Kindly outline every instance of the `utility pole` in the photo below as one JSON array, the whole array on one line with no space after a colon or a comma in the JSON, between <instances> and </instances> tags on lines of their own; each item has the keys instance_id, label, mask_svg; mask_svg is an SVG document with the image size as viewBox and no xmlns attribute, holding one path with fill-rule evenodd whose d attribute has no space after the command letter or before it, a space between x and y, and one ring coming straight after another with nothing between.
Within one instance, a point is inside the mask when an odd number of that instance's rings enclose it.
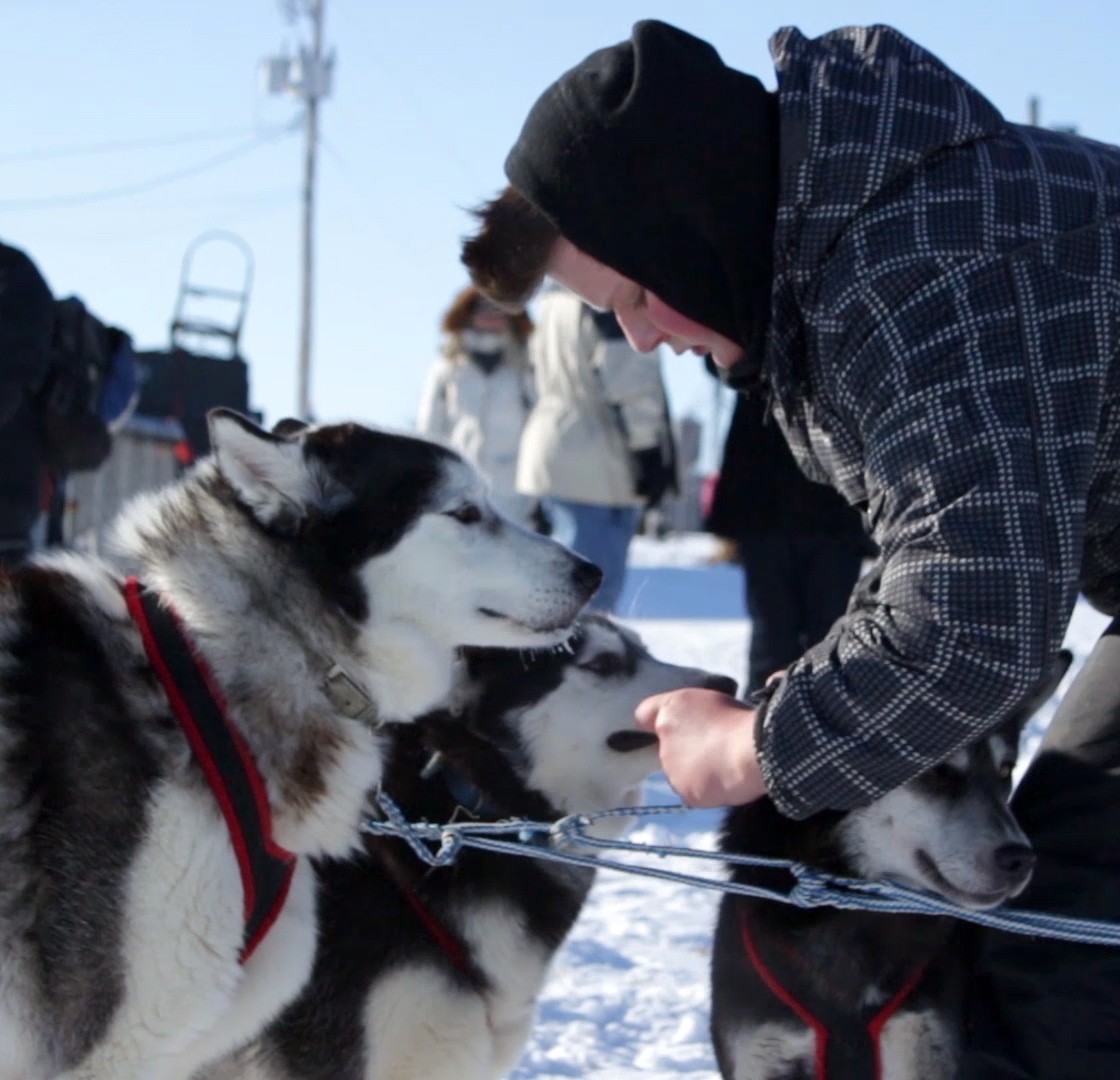
<instances>
[{"instance_id":1,"label":"utility pole","mask_svg":"<svg viewBox=\"0 0 1120 1080\"><path fill-rule=\"evenodd\" d=\"M318 145L319 103L329 95L333 73L334 53L323 53L323 30L326 0L282 0L282 6L291 22L301 13L310 20L310 46L301 46L297 55L268 58L261 65L267 92L296 96L304 102L305 128L305 153L303 175L301 241L301 289L297 408L302 419L313 418L311 400L312 330L314 307L314 222L316 170Z\"/></svg>"},{"instance_id":2,"label":"utility pole","mask_svg":"<svg viewBox=\"0 0 1120 1080\"><path fill-rule=\"evenodd\" d=\"M318 143L319 78L305 78L306 128L302 218L302 255L301 320L299 346L298 408L302 419L312 419L310 385L314 281L314 252L313 248L316 159ZM310 72L318 74L322 59L322 40L325 0L309 0L309 13L312 29L312 40L310 54Z\"/></svg>"},{"instance_id":3,"label":"utility pole","mask_svg":"<svg viewBox=\"0 0 1120 1080\"><path fill-rule=\"evenodd\" d=\"M1041 115L1041 102L1039 96L1030 96L1028 100L1028 125L1037 127L1042 126ZM1075 125L1067 123L1063 124L1048 124L1049 129L1058 132L1070 134L1077 134L1079 128Z\"/></svg>"}]
</instances>

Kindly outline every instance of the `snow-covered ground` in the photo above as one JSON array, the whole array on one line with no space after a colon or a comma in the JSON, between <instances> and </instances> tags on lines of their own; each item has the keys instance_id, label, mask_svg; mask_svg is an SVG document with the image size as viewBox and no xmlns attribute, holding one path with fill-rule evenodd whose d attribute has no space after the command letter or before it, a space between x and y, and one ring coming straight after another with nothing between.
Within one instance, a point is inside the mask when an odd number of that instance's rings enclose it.
<instances>
[{"instance_id":1,"label":"snow-covered ground","mask_svg":"<svg viewBox=\"0 0 1120 1080\"><path fill-rule=\"evenodd\" d=\"M596 1080L714 1080L717 1076L707 1031L708 953L718 892L618 871L600 871L592 895L569 939L556 958L531 1043L510 1080L540 1080L577 1077ZM737 568L706 563L713 549L709 537L694 535L656 541L639 537L632 548L631 571L620 610L658 656L742 678L749 625L742 612L741 581ZM627 839L642 843L712 849L719 815L713 811L694 811L650 820L631 831ZM1061 695L1105 625L1105 619L1082 602L1076 610L1066 641L1075 656L1074 667L1056 696L1035 719L1025 737L1025 752L1033 751ZM661 776L647 784L646 802L667 803L676 800ZM695 874L706 872L690 860L669 857L656 865Z\"/></svg>"}]
</instances>

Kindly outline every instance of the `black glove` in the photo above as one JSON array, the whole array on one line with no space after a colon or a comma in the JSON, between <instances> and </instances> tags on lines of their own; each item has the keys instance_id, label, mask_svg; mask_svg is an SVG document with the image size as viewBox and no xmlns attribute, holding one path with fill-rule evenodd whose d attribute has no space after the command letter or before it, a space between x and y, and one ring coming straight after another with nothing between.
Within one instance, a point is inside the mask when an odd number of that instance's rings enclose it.
<instances>
[{"instance_id":1,"label":"black glove","mask_svg":"<svg viewBox=\"0 0 1120 1080\"><path fill-rule=\"evenodd\" d=\"M647 508L652 508L658 505L668 489L674 484L675 480L672 469L666 465L660 448L654 447L632 452L631 457L633 462L635 478L635 493L645 499Z\"/></svg>"}]
</instances>

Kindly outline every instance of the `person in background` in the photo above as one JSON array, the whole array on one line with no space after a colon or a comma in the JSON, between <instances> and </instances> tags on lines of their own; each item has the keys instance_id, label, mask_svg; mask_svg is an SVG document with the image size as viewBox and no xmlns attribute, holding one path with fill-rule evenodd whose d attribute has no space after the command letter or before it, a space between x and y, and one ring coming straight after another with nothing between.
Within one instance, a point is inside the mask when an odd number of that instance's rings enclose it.
<instances>
[{"instance_id":1,"label":"person in background","mask_svg":"<svg viewBox=\"0 0 1120 1080\"><path fill-rule=\"evenodd\" d=\"M606 612L614 611L624 584L628 549L644 508L656 506L667 492L676 488L675 468L659 356L633 350L612 314L594 310L569 290L554 285L543 292L537 312L537 328L529 346L539 397L523 432L517 471L517 491L540 501L553 537L601 567L604 581L589 607Z\"/></svg>"},{"instance_id":2,"label":"person in background","mask_svg":"<svg viewBox=\"0 0 1120 1080\"><path fill-rule=\"evenodd\" d=\"M40 515L43 495L44 461L40 419L34 398L46 379L50 362L54 309L53 294L34 262L20 249L0 243L0 568L16 566L30 551L32 529Z\"/></svg>"},{"instance_id":3,"label":"person in background","mask_svg":"<svg viewBox=\"0 0 1120 1080\"><path fill-rule=\"evenodd\" d=\"M36 401L46 465L46 515L43 541L46 546L65 546L72 538L66 536L69 503L69 475L97 470L108 460L115 438L131 418L140 397L139 365L130 334L118 327L106 325L88 311L78 296L55 301L50 370Z\"/></svg>"},{"instance_id":4,"label":"person in background","mask_svg":"<svg viewBox=\"0 0 1120 1080\"><path fill-rule=\"evenodd\" d=\"M458 292L442 319L441 328L445 336L441 358L432 367L423 390L417 417L417 431L456 450L478 467L491 483L494 506L519 523L529 524L533 508L532 501L514 491L520 437L535 396L532 375L527 356L527 346L534 324L523 310L509 315L481 295L472 285Z\"/></svg>"},{"instance_id":5,"label":"person in background","mask_svg":"<svg viewBox=\"0 0 1120 1080\"><path fill-rule=\"evenodd\" d=\"M114 436L131 416L139 394L137 363L130 336L119 327L107 326L90 313L77 296L55 300L36 264L22 251L0 243L0 566L17 566L31 552L33 534L48 545L63 544L67 478L70 473L97 470L110 454ZM38 527L45 509L45 530Z\"/></svg>"},{"instance_id":6,"label":"person in background","mask_svg":"<svg viewBox=\"0 0 1120 1080\"><path fill-rule=\"evenodd\" d=\"M858 807L932 769L1009 719L1053 673L1079 592L1113 620L1067 692L1014 796L1014 810L1039 857L1023 908L1120 923L1120 377L1120 147L1010 122L976 89L928 51L889 26L846 27L811 40L790 26L771 38L778 90L726 65L712 45L664 22L645 20L626 41L598 50L557 80L535 103L505 166L511 185L479 211L480 231L463 245L472 280L500 303L524 303L546 274L617 317L635 347L706 353L739 384L762 389L803 472L829 482L865 514L881 554L842 618L751 705L703 689L654 696L637 707L637 727L656 733L665 774L685 802L703 807L747 803L767 794L787 817ZM982 929L979 938L963 1078L970 1080L1079 1080L1120 1075L1120 948Z\"/></svg>"},{"instance_id":7,"label":"person in background","mask_svg":"<svg viewBox=\"0 0 1120 1080\"><path fill-rule=\"evenodd\" d=\"M722 460L705 526L708 532L732 541L744 574L746 608L751 621L744 696L762 688L773 674L788 667L813 645L824 639L833 623L844 613L864 559L874 554L859 513L829 486L811 481L801 473L774 419L766 415L765 401L758 393L738 395L725 441Z\"/></svg>"}]
</instances>

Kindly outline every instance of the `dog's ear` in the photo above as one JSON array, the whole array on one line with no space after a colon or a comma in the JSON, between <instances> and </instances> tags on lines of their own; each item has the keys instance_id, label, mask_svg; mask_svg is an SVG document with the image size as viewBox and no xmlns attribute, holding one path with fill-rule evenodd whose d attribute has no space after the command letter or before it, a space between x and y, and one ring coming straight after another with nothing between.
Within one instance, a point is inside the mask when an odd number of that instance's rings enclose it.
<instances>
[{"instance_id":1,"label":"dog's ear","mask_svg":"<svg viewBox=\"0 0 1120 1080\"><path fill-rule=\"evenodd\" d=\"M259 521L270 526L294 526L305 517L309 507L318 503L317 488L300 444L268 432L233 410L218 408L207 413L212 448L220 471Z\"/></svg>"},{"instance_id":2,"label":"dog's ear","mask_svg":"<svg viewBox=\"0 0 1120 1080\"><path fill-rule=\"evenodd\" d=\"M301 420L293 418L283 418L274 425L272 429L273 434L283 438L289 438L307 429L309 424Z\"/></svg>"},{"instance_id":3,"label":"dog's ear","mask_svg":"<svg viewBox=\"0 0 1120 1080\"><path fill-rule=\"evenodd\" d=\"M1012 716L1012 721L1022 726L1044 705L1055 692L1070 667L1073 657L1069 649L1061 648L1053 659L1047 672L1028 697Z\"/></svg>"}]
</instances>

